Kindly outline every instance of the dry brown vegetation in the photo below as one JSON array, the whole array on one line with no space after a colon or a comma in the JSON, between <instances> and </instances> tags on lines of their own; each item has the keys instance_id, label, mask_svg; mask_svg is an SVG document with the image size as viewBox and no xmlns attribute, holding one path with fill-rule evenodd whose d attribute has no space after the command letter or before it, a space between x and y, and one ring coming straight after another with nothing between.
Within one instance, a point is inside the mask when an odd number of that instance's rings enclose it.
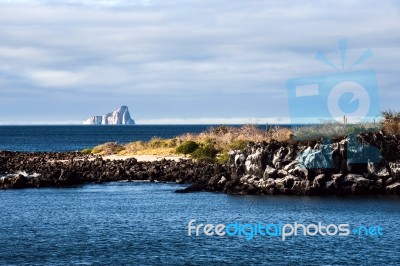
<instances>
[{"instance_id":1,"label":"dry brown vegetation","mask_svg":"<svg viewBox=\"0 0 400 266\"><path fill-rule=\"evenodd\" d=\"M116 142L108 142L97 146L93 148L91 152L95 154L107 155L116 154L123 150L124 148L125 147L120 144L119 144Z\"/></svg>"},{"instance_id":2,"label":"dry brown vegetation","mask_svg":"<svg viewBox=\"0 0 400 266\"><path fill-rule=\"evenodd\" d=\"M169 155L174 153L175 148L177 145L177 138L169 139L164 139L157 137L153 137L150 141L146 142L142 141L135 141L124 145L124 149L119 152L119 154L126 155L141 155L145 154L150 155Z\"/></svg>"},{"instance_id":3,"label":"dry brown vegetation","mask_svg":"<svg viewBox=\"0 0 400 266\"><path fill-rule=\"evenodd\" d=\"M376 132L380 131L381 127L380 123L367 122L352 124L347 124L338 122L334 122L330 121L321 124L308 126L303 126L292 129L295 140L301 141L308 140L315 140L323 138L328 139L344 137L350 135L356 135L360 133L367 132Z\"/></svg>"},{"instance_id":4,"label":"dry brown vegetation","mask_svg":"<svg viewBox=\"0 0 400 266\"><path fill-rule=\"evenodd\" d=\"M269 142L273 140L280 141L286 141L290 139L291 133L290 129L276 127L276 128L269 130L263 130L258 127L254 125L246 125L239 127L223 126L213 127L199 134L185 134L177 138L178 142L189 141L194 141L200 143L213 143L216 149L226 151L224 150L230 149L230 146L236 143L253 141L256 142L260 142L264 141Z\"/></svg>"},{"instance_id":5,"label":"dry brown vegetation","mask_svg":"<svg viewBox=\"0 0 400 266\"><path fill-rule=\"evenodd\" d=\"M193 134L189 133L170 139L163 139L156 137L147 142L141 141L135 141L123 145L113 142L106 143L98 146L92 149L85 149L84 153L92 153L106 155L112 154L131 155L171 155L175 153L181 153L188 148L183 146L195 143L196 150L189 153L193 158L203 158L207 160L217 160L221 162L226 161L228 151L234 149L243 149L251 141L255 142L288 141L292 141L294 135L298 139L317 139L323 137L331 137L344 136L350 134L356 134L367 131L378 131L382 129L387 133L400 135L400 112L390 111L382 112L383 118L382 123L370 123L350 124L333 122L307 127L300 127L292 130L285 128L276 127L269 130L263 130L255 125L245 125L240 127L226 126L222 126L212 127L199 134Z\"/></svg>"},{"instance_id":6,"label":"dry brown vegetation","mask_svg":"<svg viewBox=\"0 0 400 266\"><path fill-rule=\"evenodd\" d=\"M391 134L400 135L400 112L397 112L392 110L388 110L383 112L382 111L383 120L382 125L384 133L385 132Z\"/></svg>"},{"instance_id":7,"label":"dry brown vegetation","mask_svg":"<svg viewBox=\"0 0 400 266\"><path fill-rule=\"evenodd\" d=\"M212 127L205 131L199 134L186 134L170 139L163 139L156 137L147 142L141 141L135 141L123 145L113 142L106 143L95 147L91 150L86 149L85 152L89 152L104 155L114 154L127 155L139 155L143 154L156 155L167 155L174 154L178 146L188 141L193 141L199 144L199 149L198 153L202 151L200 150L205 148L209 149L211 145L219 154L225 153L231 149L240 149L245 147L249 141L264 141L269 142L273 140L280 141L286 141L290 139L291 133L290 129L280 128L276 128L269 130L263 130L254 125L247 125L239 127L225 126Z\"/></svg>"}]
</instances>

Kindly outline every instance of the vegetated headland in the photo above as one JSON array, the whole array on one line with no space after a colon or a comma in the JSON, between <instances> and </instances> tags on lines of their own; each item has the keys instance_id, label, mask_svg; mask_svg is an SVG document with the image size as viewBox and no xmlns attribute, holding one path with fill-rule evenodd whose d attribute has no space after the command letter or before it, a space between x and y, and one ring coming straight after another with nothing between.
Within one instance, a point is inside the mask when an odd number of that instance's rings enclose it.
<instances>
[{"instance_id":1,"label":"vegetated headland","mask_svg":"<svg viewBox=\"0 0 400 266\"><path fill-rule=\"evenodd\" d=\"M0 152L0 188L13 188L63 186L71 186L85 183L117 181L125 180L130 181L138 180L154 182L174 182L191 184L187 188L176 192L213 191L234 194L293 195L400 194L400 113L393 111L384 111L380 122L351 124L335 122L327 122L319 125L305 126L290 129L274 127L265 131L254 125L247 125L239 127L221 126L211 128L199 134L186 134L170 139L163 139L155 137L148 142L138 141L122 144L111 142L78 152L50 153L25 153L6 151ZM181 156L182 160L170 160L140 161L134 158L141 155L170 156ZM104 159L105 155L117 155L115 160ZM125 156L125 160L119 160L118 156Z\"/></svg>"}]
</instances>

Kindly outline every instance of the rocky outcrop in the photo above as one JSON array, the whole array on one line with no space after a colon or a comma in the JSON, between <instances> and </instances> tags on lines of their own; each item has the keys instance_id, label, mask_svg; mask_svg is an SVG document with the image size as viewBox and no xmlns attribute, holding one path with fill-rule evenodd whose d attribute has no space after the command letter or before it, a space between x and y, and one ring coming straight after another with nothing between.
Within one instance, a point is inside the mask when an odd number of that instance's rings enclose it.
<instances>
[{"instance_id":1,"label":"rocky outcrop","mask_svg":"<svg viewBox=\"0 0 400 266\"><path fill-rule=\"evenodd\" d=\"M227 174L227 167L211 164L203 163L199 163L189 160L184 160L177 162L170 160L164 160L152 162L139 162L133 158L125 160L103 160L100 156L84 155L78 152L52 153L26 153L2 151L0 154L0 189L23 188L30 188L72 186L87 183L97 183L115 181L131 181L136 180L156 182L196 183L201 182L205 177L208 179L217 178L224 173Z\"/></svg>"},{"instance_id":2,"label":"rocky outcrop","mask_svg":"<svg viewBox=\"0 0 400 266\"><path fill-rule=\"evenodd\" d=\"M246 149L231 151L227 165L195 162L191 160L173 161L165 160L153 162L139 162L133 158L126 160L105 160L93 155L84 155L78 152L54 153L38 153L0 152L0 188L52 187L125 180L129 181L138 180L154 182L171 182L192 184L188 187L177 191L182 193L200 191L221 192L231 194L250 194L273 195L277 194L294 195L302 195L393 194L400 195L400 141L396 136L372 133L357 136L358 145L353 145L354 139L346 138L329 143L314 141L306 143L280 143L276 142L266 143L250 143ZM359 153L368 154L362 161ZM379 155L373 151L380 151Z\"/></svg>"},{"instance_id":3,"label":"rocky outcrop","mask_svg":"<svg viewBox=\"0 0 400 266\"><path fill-rule=\"evenodd\" d=\"M83 124L90 125L134 125L135 123L133 119L131 117L127 106L121 106L119 109L111 113L101 116L95 116L91 117L83 122Z\"/></svg>"},{"instance_id":4,"label":"rocky outcrop","mask_svg":"<svg viewBox=\"0 0 400 266\"><path fill-rule=\"evenodd\" d=\"M329 143L315 141L306 143L250 143L245 150L230 151L228 164L229 174L218 180L214 179L207 183L198 183L185 190L189 191L219 191L231 194L257 194L272 195L276 194L297 195L319 195L334 194L338 195L353 194L400 194L400 141L396 136L379 133L365 133L354 137L349 137Z\"/></svg>"}]
</instances>

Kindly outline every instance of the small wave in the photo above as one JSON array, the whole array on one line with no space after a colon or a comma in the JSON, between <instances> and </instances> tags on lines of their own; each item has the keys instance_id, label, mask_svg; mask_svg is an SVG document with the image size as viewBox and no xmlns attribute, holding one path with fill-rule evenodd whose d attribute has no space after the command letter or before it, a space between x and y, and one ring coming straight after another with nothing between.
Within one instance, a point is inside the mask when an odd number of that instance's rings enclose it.
<instances>
[{"instance_id":1,"label":"small wave","mask_svg":"<svg viewBox=\"0 0 400 266\"><path fill-rule=\"evenodd\" d=\"M19 171L13 175L22 175L26 177L32 177L34 178L39 176L41 175L37 173L29 174L25 171Z\"/></svg>"},{"instance_id":2,"label":"small wave","mask_svg":"<svg viewBox=\"0 0 400 266\"><path fill-rule=\"evenodd\" d=\"M5 179L10 178L15 176L20 175L30 178L35 178L41 175L38 173L29 174L25 171L18 171L15 173L11 174L7 174L0 176L0 180L4 181Z\"/></svg>"}]
</instances>

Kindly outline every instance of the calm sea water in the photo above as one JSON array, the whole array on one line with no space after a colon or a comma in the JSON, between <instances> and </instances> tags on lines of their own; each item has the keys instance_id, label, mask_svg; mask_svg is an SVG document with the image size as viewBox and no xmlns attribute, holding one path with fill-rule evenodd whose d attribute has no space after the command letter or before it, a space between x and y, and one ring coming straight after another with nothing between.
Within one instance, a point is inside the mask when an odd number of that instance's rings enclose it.
<instances>
[{"instance_id":1,"label":"calm sea water","mask_svg":"<svg viewBox=\"0 0 400 266\"><path fill-rule=\"evenodd\" d=\"M79 125L77 126L0 126L0 150L27 151L70 151L81 150L85 148L90 148L103 143L111 141L115 141L121 143L125 143L138 140L145 141L149 140L153 137L170 138L186 133L200 133L213 125L146 125L124 126L87 126ZM265 130L265 125L259 127Z\"/></svg>"},{"instance_id":2,"label":"calm sea water","mask_svg":"<svg viewBox=\"0 0 400 266\"><path fill-rule=\"evenodd\" d=\"M98 185L88 185L72 188L48 189L31 189L0 191L0 264L60 265L67 264L96 265L100 264L115 265L152 265L156 264L193 265L248 264L335 265L400 265L400 231L399 227L400 213L400 202L398 198L386 197L364 198L353 197L347 198L325 197L287 197L233 196L209 193L178 194L173 191L183 186L172 184L136 183L109 183ZM241 237L187 237L187 224L190 219L195 219L200 223L228 223L236 221L253 223L259 221L267 223L281 221L285 223L303 222L308 223L348 223L352 225L379 225L384 228L384 237L362 237L358 236L338 237L317 237L303 236L293 237L285 241L271 237L257 237L249 241Z\"/></svg>"}]
</instances>

